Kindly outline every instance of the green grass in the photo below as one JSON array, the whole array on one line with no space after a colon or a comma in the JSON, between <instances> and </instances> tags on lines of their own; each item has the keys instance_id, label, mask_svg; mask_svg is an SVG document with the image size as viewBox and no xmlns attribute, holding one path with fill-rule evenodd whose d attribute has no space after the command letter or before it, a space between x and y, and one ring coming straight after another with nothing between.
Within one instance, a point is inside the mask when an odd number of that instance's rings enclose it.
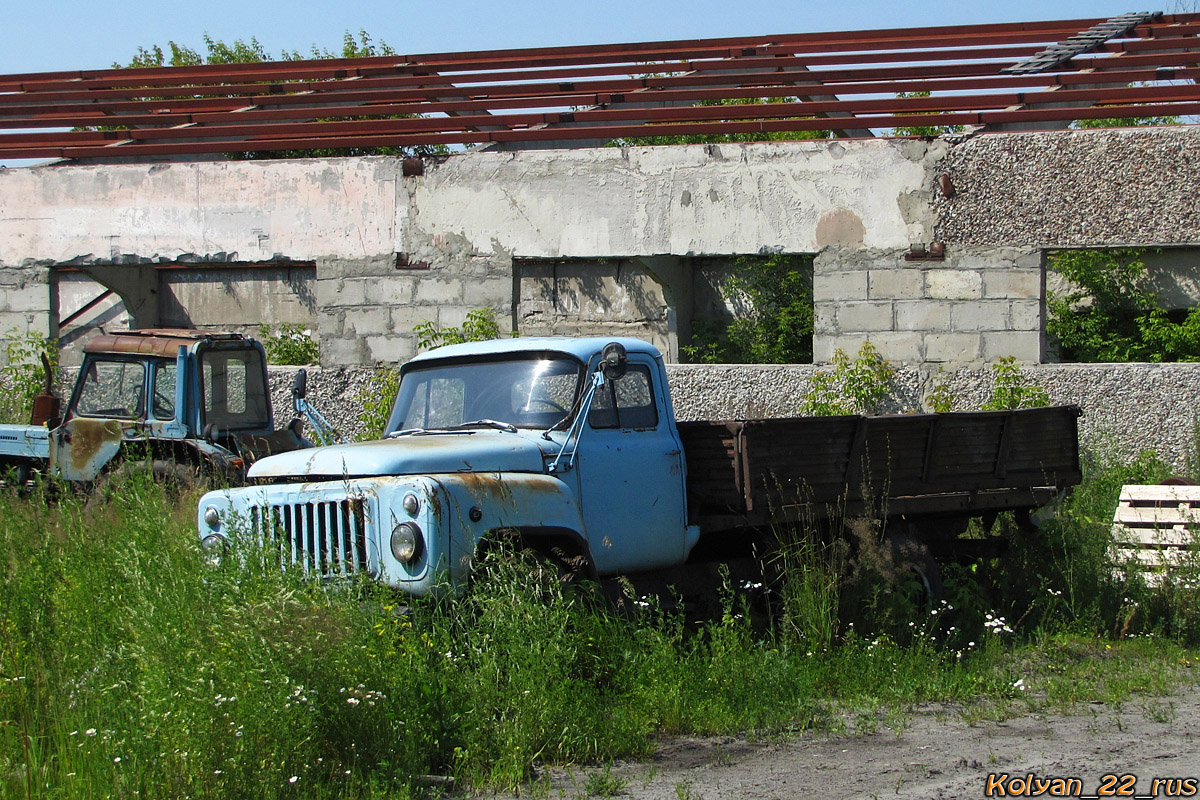
<instances>
[{"instance_id":1,"label":"green grass","mask_svg":"<svg viewBox=\"0 0 1200 800\"><path fill-rule=\"evenodd\" d=\"M1192 674L1195 595L1186 587L1160 591L1113 579L1095 544L1104 492L1087 487L1038 545L1051 555L1010 554L1006 560L970 565L949 580L951 604L901 617L896 603L878 603L879 615L853 612L837 594L840 560L812 547L789 553L789 583L774 615L755 613L755 593L727 588L720 616L700 625L654 606L616 613L540 580L537 572L500 560L462 601L418 602L405 614L402 599L371 586L328 588L250 560L215 570L204 568L195 542L193 497L173 503L157 487L132 479L105 505L91 510L68 495L54 504L0 494L0 796L19 798L276 798L398 798L431 796L452 777L455 788L512 787L530 779L534 764L602 764L649 755L662 734L780 736L803 730L903 733L909 708L928 701L947 705L970 721L1094 700L1139 704L1166 719L1170 703L1155 698ZM587 793L609 797L624 788L604 770L588 778Z\"/></svg>"}]
</instances>

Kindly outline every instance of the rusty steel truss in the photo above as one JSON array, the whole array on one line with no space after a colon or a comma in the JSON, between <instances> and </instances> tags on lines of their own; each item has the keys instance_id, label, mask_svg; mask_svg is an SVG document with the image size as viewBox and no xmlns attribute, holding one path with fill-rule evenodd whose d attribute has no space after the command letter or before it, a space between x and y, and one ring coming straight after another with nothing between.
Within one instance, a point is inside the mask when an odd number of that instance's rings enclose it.
<instances>
[{"instance_id":1,"label":"rusty steel truss","mask_svg":"<svg viewBox=\"0 0 1200 800\"><path fill-rule=\"evenodd\" d=\"M985 132L1059 129L1094 119L1167 118L1193 123L1200 112L1200 14L1131 13L1114 18L842 32L360 58L0 75L0 159L46 158L93 162L213 157L225 153L359 152L369 148L488 147L498 149L594 146L641 137L727 136L784 138L893 136L956 127Z\"/></svg>"}]
</instances>

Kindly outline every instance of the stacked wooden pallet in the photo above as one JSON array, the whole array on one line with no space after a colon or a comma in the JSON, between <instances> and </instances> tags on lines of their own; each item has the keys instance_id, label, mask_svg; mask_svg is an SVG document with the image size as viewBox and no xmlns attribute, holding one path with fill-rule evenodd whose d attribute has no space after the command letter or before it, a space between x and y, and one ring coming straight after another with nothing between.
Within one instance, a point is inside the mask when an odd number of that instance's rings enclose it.
<instances>
[{"instance_id":1,"label":"stacked wooden pallet","mask_svg":"<svg viewBox=\"0 0 1200 800\"><path fill-rule=\"evenodd\" d=\"M1142 570L1148 583L1155 585L1161 583L1166 575L1181 568L1192 570L1200 569L1200 486L1182 485L1127 485L1122 487L1120 498L1113 520L1113 557L1118 565Z\"/></svg>"}]
</instances>

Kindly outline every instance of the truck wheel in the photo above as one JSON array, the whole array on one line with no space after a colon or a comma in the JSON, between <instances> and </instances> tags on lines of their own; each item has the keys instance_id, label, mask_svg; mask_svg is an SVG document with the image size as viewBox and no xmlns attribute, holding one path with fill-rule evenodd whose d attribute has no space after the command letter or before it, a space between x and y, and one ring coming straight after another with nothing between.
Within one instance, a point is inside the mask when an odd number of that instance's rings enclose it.
<instances>
[{"instance_id":1,"label":"truck wheel","mask_svg":"<svg viewBox=\"0 0 1200 800\"><path fill-rule=\"evenodd\" d=\"M898 534L888 537L889 544L894 564L916 576L919 583L921 596L918 600L930 609L943 597L943 585L938 566L929 549L925 544L906 534Z\"/></svg>"}]
</instances>

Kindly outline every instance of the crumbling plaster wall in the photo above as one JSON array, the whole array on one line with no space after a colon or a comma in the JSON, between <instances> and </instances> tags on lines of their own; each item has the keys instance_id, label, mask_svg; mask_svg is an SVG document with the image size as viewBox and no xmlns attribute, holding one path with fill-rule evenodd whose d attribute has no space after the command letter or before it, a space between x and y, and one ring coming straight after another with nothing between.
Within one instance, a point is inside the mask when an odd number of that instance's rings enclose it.
<instances>
[{"instance_id":1,"label":"crumbling plaster wall","mask_svg":"<svg viewBox=\"0 0 1200 800\"><path fill-rule=\"evenodd\" d=\"M867 338L895 362L978 363L1009 354L1029 363L1040 360L1044 247L1200 244L1200 205L1195 200L1200 128L1186 127L944 137L936 140L868 140L467 153L425 162L423 175L404 176L401 160L381 157L150 165L70 166L0 171L0 316L0 330L44 328L56 309L45 271L52 265L74 265L121 291L138 325L157 321L156 289L145 268L156 261L233 264L315 262L316 323L325 364L395 363L413 354L413 326L423 321L457 326L472 307L491 306L520 329L520 287L514 279L514 262L620 259L680 268L643 270L641 294L669 307L636 311L672 356L687 332L678 312L694 293L686 259L775 252L815 253L816 359L826 361L837 347L852 351ZM945 260L906 261L911 244L945 243Z\"/></svg>"},{"instance_id":2,"label":"crumbling plaster wall","mask_svg":"<svg viewBox=\"0 0 1200 800\"><path fill-rule=\"evenodd\" d=\"M134 296L148 285L146 265L156 262L215 263L316 262L317 327L326 364L395 363L413 354L415 323L458 324L472 308L490 304L506 316L514 311L513 259L656 259L660 257L775 252L813 252L830 245L894 250L926 236L933 220L920 198L927 194L926 143L877 140L462 154L426 163L423 176L404 177L399 159L375 158L150 165L70 166L0 171L0 274L37 282L35 270L54 265L73 265L120 291L138 325L156 324L154 298ZM678 275L664 297L690 294L691 279L679 270L659 270ZM38 309L42 320L55 309L47 291Z\"/></svg>"}]
</instances>

